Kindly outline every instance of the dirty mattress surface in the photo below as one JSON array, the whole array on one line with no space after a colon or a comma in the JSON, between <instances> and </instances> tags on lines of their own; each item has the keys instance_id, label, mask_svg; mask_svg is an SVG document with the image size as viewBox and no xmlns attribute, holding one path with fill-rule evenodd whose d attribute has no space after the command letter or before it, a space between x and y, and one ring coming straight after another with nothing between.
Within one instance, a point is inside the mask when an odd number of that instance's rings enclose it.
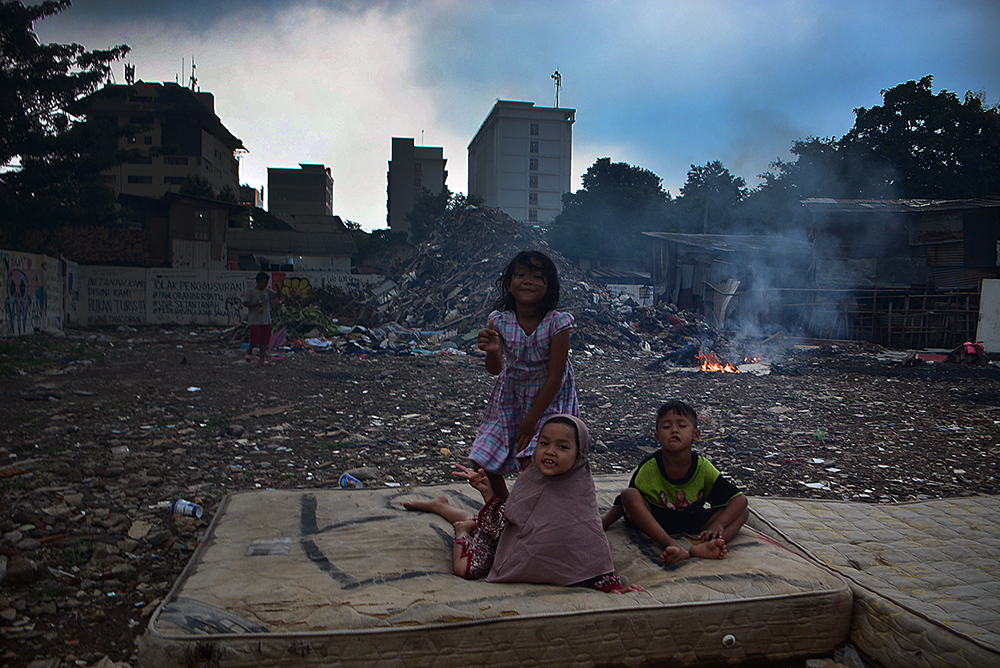
<instances>
[{"instance_id":1,"label":"dirty mattress surface","mask_svg":"<svg viewBox=\"0 0 1000 668\"><path fill-rule=\"evenodd\" d=\"M895 504L870 504L792 499L752 498L750 507L763 526L752 517L750 523L789 542L853 582L855 612L852 631L853 642L868 655L888 666L1000 666L1000 496L978 496Z\"/></svg>"},{"instance_id":2,"label":"dirty mattress surface","mask_svg":"<svg viewBox=\"0 0 1000 668\"><path fill-rule=\"evenodd\" d=\"M482 498L465 483L422 488L243 492L227 496L184 573L151 619L140 641L139 666L183 666L201 661L220 666L421 665L451 666L472 665L646 665L660 661L681 665L752 663L827 653L848 639L853 598L848 581L752 529L741 531L724 560L691 560L666 568L658 563L659 551L645 538L619 521L608 532L618 573L628 582L644 586L645 591L616 595L582 588L464 581L451 573L453 527L437 515L403 510L403 501L445 495L453 506L478 511ZM599 504L606 509L628 480L627 476L598 476Z\"/></svg>"}]
</instances>

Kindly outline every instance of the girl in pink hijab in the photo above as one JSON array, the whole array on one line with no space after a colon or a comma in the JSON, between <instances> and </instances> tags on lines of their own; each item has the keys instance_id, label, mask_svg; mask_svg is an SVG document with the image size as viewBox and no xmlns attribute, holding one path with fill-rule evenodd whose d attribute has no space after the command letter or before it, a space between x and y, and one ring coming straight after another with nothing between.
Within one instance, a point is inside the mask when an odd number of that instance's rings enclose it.
<instances>
[{"instance_id":1,"label":"girl in pink hijab","mask_svg":"<svg viewBox=\"0 0 1000 668\"><path fill-rule=\"evenodd\" d=\"M642 590L636 585L626 587L614 573L610 546L604 533L589 461L590 437L585 423L576 416L562 414L549 417L540 431L531 466L521 472L505 503L492 489L484 470L473 471L463 466L454 474L466 480L483 495L485 505L477 515L450 505L444 495L429 501L404 502L406 509L433 512L453 523L456 535L453 550L454 573L466 579L486 579L490 582L513 582L586 586L602 591L620 593Z\"/></svg>"}]
</instances>

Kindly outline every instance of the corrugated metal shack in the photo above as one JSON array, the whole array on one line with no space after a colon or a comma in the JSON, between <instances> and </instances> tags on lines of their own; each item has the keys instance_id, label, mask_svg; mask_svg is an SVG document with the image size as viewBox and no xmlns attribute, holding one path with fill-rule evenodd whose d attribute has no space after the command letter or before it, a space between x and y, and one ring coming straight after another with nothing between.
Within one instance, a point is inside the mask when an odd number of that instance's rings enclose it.
<instances>
[{"instance_id":1,"label":"corrugated metal shack","mask_svg":"<svg viewBox=\"0 0 1000 668\"><path fill-rule=\"evenodd\" d=\"M776 236L689 234L658 232L643 232L658 241L653 247L653 283L656 294L681 308L702 314L719 329L737 330L747 334L769 334L781 328L792 331L801 319L801 312L787 305L799 303L812 293L812 248L808 241Z\"/></svg>"},{"instance_id":2,"label":"corrugated metal shack","mask_svg":"<svg viewBox=\"0 0 1000 668\"><path fill-rule=\"evenodd\" d=\"M805 199L802 203L812 215L816 292L811 304L803 304L807 329L812 336L868 340L893 348L952 348L975 337L981 280L998 277L997 247L1000 236L1000 197L962 200L861 200Z\"/></svg>"}]
</instances>

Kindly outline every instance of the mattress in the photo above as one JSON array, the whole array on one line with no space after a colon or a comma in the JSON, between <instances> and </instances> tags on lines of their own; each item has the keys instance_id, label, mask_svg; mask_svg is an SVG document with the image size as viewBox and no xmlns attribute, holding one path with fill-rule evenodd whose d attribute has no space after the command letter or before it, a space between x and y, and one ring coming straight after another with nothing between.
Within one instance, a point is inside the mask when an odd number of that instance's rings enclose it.
<instances>
[{"instance_id":1,"label":"mattress","mask_svg":"<svg viewBox=\"0 0 1000 668\"><path fill-rule=\"evenodd\" d=\"M878 504L792 499L753 498L751 523L804 552L851 581L854 594L854 611L851 638L859 650L884 665L908 668L936 666L963 667L1000 666L1000 496L977 496L894 504Z\"/></svg>"},{"instance_id":2,"label":"mattress","mask_svg":"<svg viewBox=\"0 0 1000 668\"><path fill-rule=\"evenodd\" d=\"M452 526L436 515L403 510L404 500L445 495L452 505L478 511L482 499L465 483L419 488L240 492L225 497L186 569L152 616L139 642L138 666L163 668L203 663L215 666L417 666L527 665L558 666L737 665L828 654L848 639L853 594L846 580L754 530L745 529L731 544L725 560L690 560L667 568L658 563L659 552L645 538L619 521L607 531L618 573L628 582L644 586L641 592L609 594L582 588L462 580L451 573ZM628 479L625 475L597 477L600 506L607 508Z\"/></svg>"}]
</instances>

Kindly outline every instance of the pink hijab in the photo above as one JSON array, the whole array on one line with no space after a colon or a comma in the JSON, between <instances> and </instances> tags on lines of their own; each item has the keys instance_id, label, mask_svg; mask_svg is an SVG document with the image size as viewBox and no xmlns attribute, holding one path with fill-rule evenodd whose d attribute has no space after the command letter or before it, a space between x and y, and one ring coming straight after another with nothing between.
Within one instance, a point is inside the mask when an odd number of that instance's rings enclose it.
<instances>
[{"instance_id":1,"label":"pink hijab","mask_svg":"<svg viewBox=\"0 0 1000 668\"><path fill-rule=\"evenodd\" d=\"M508 522L500 537L493 566L486 580L492 582L511 582L572 585L614 572L610 546L603 529L589 460L590 436L585 423L577 417L569 415L557 415L548 417L547 422L555 417L568 418L576 427L579 449L577 460L568 472L551 478L543 475L534 462L520 474L504 506L504 514Z\"/></svg>"}]
</instances>

